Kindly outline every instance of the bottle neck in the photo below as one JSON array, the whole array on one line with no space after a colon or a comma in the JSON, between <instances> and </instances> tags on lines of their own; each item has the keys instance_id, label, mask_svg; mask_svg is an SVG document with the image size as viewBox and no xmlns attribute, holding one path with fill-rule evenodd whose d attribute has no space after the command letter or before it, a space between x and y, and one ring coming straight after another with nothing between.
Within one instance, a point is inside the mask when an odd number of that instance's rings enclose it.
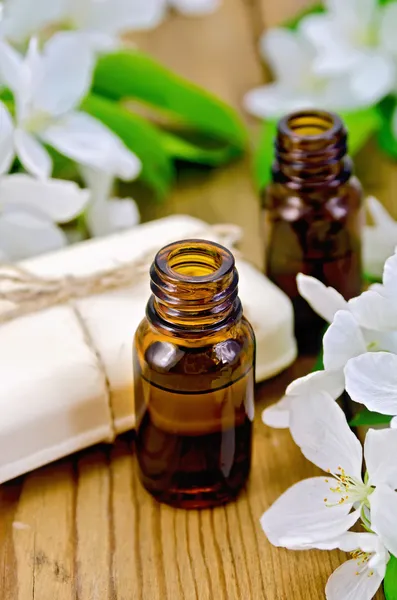
<instances>
[{"instance_id":1,"label":"bottle neck","mask_svg":"<svg viewBox=\"0 0 397 600\"><path fill-rule=\"evenodd\" d=\"M152 296L147 305L147 317L153 323L170 331L215 331L241 316L241 305L238 295L238 276L233 256L227 249L213 242L201 240L185 240L167 246L158 252L150 270Z\"/></svg>"},{"instance_id":2,"label":"bottle neck","mask_svg":"<svg viewBox=\"0 0 397 600\"><path fill-rule=\"evenodd\" d=\"M275 145L275 161L273 167L273 181L283 183L292 188L296 189L308 187L316 189L322 186L336 186L348 180L352 173L352 164L350 159L347 155L347 133L341 120L337 115L324 111L308 110L290 114L279 121Z\"/></svg>"}]
</instances>

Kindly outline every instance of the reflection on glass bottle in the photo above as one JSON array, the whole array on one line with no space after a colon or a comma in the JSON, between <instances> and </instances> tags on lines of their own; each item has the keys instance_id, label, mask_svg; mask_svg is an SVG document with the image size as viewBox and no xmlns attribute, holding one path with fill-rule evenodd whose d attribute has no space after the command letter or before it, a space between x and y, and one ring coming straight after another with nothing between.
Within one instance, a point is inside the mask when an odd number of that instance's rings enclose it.
<instances>
[{"instance_id":1,"label":"reflection on glass bottle","mask_svg":"<svg viewBox=\"0 0 397 600\"><path fill-rule=\"evenodd\" d=\"M319 349L325 324L298 294L295 276L300 272L317 278L327 285L336 288L347 300L361 293L361 233L363 222L361 186L356 177L352 176L352 161L347 155L347 135L341 119L336 115L324 111L308 110L298 112L285 117L279 122L275 146L275 160L272 171L272 182L267 188L264 199L264 213L267 275L292 298L295 311L295 330L300 352L313 352Z\"/></svg>"},{"instance_id":2,"label":"reflection on glass bottle","mask_svg":"<svg viewBox=\"0 0 397 600\"><path fill-rule=\"evenodd\" d=\"M158 253L151 269L151 288L153 293L147 305L147 315L136 332L134 350L135 407L137 417L136 446L141 480L146 489L157 499L175 506L199 508L225 503L235 497L246 482L250 470L252 425L254 409L254 374L255 344L253 330L242 314L242 306L237 294L238 277L231 252L215 243L197 240L188 240L167 246Z\"/></svg>"}]
</instances>

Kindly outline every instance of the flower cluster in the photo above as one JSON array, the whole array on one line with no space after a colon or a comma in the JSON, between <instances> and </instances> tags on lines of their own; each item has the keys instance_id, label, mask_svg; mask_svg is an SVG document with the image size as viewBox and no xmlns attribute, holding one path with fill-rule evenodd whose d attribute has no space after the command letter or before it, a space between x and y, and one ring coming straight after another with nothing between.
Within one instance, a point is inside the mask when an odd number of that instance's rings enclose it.
<instances>
[{"instance_id":1,"label":"flower cluster","mask_svg":"<svg viewBox=\"0 0 397 600\"><path fill-rule=\"evenodd\" d=\"M336 290L325 286L314 278L300 274L297 279L299 291L317 313L330 323L323 340L323 369L296 380L290 385L281 401L265 410L262 416L264 423L274 427L289 427L292 436L306 458L325 471L328 475L301 481L285 492L264 514L260 523L272 544L293 549L317 548L324 549L339 548L353 553L353 558L337 570L328 581L326 595L329 600L339 599L372 598L384 578L389 555L397 556L397 525L395 517L397 509L397 431L395 427L397 411L397 252L385 262L382 284L376 284L356 298L346 302ZM367 431L363 452L360 443L349 427L344 414L336 401L345 389L354 402L364 404L368 410L395 417L389 429ZM348 531L360 519L366 533L357 533ZM364 479L362 463L363 454L365 460Z\"/></svg>"},{"instance_id":2,"label":"flower cluster","mask_svg":"<svg viewBox=\"0 0 397 600\"><path fill-rule=\"evenodd\" d=\"M340 111L348 111L374 104L389 93L397 93L397 39L395 35L395 28L397 21L397 1L382 5L376 0L325 0L325 12L306 15L295 28L278 28L267 31L260 41L261 53L273 71L275 82L248 92L244 100L246 110L261 118L273 118L297 109L314 107ZM393 118L394 130L397 138L397 109Z\"/></svg>"},{"instance_id":3,"label":"flower cluster","mask_svg":"<svg viewBox=\"0 0 397 600\"><path fill-rule=\"evenodd\" d=\"M119 45L119 37L125 30L155 27L162 19L170 6L186 14L199 15L216 9L221 0L78 0L5 0L0 21L0 213L0 260L16 260L66 245L67 238L58 226L75 218L84 211L86 227L91 235L104 235L116 230L132 226L139 222L139 212L133 199L111 199L114 178L130 181L138 176L142 166L138 157L124 145L121 139L100 121L82 110L79 106L90 91L97 55L112 50ZM68 181L51 179L54 161L60 154L76 164L89 192ZM17 169L26 171L17 175L6 174Z\"/></svg>"}]
</instances>

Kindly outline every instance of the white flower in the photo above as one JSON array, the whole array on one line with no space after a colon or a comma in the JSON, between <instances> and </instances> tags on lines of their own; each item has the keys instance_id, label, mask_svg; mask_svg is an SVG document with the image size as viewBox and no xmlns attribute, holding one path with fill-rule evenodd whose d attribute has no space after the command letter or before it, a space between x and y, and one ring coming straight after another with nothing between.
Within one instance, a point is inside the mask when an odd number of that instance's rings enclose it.
<instances>
[{"instance_id":1,"label":"white flower","mask_svg":"<svg viewBox=\"0 0 397 600\"><path fill-rule=\"evenodd\" d=\"M309 276L298 274L297 279L298 289L301 295L320 316L330 323L335 319L334 323L324 338L324 365L327 369L309 374L294 381L288 386L285 396L278 402L264 410L262 414L262 419L264 423L272 427L283 428L289 427L290 410L295 397L305 397L307 394L324 391L330 394L332 398L336 399L343 393L345 381L343 373L344 361L357 353L366 352L366 346L359 327L354 318L346 313L348 309L348 304L341 294L331 287L326 287L321 281ZM343 352L340 356L338 347L342 347ZM344 343L347 337L347 344Z\"/></svg>"},{"instance_id":2,"label":"white flower","mask_svg":"<svg viewBox=\"0 0 397 600\"><path fill-rule=\"evenodd\" d=\"M397 416L397 355L389 352L379 352L381 353L370 354L350 360L345 367L346 389L352 399L357 402L365 405L369 410L388 415Z\"/></svg>"},{"instance_id":3,"label":"white flower","mask_svg":"<svg viewBox=\"0 0 397 600\"><path fill-rule=\"evenodd\" d=\"M294 549L303 549L342 535L361 517L366 520L364 508L370 509L371 529L380 535L392 554L397 550L397 524L395 520L395 512L397 508L397 464L395 460L397 449L397 433L396 429L369 430L365 438L364 451L367 476L362 480L362 449L361 444L349 427L343 412L335 401L326 393L321 392L296 399L291 408L290 428L293 438L306 458L329 474L325 477L315 477L298 482L286 491L262 516L261 525L269 540L274 545Z\"/></svg>"},{"instance_id":4,"label":"white flower","mask_svg":"<svg viewBox=\"0 0 397 600\"><path fill-rule=\"evenodd\" d=\"M273 427L284 428L289 427L290 408L295 398L317 391L325 391L335 399L341 395L345 387L345 366L357 357L372 352L388 351L397 352L397 333L391 330L393 324L378 309L375 313L373 296L379 297L378 293L372 290L348 302L334 289L326 286L315 278L300 274L297 277L298 289L301 295L322 318L331 323L323 338L323 354L324 370L315 372L292 382L286 391L286 395L277 403L264 410L262 414L263 423ZM397 320L397 304L388 300L384 300L394 312ZM387 321L387 327L383 324Z\"/></svg>"},{"instance_id":5,"label":"white flower","mask_svg":"<svg viewBox=\"0 0 397 600\"><path fill-rule=\"evenodd\" d=\"M200 15L212 12L220 6L221 0L42 0L6 0L4 10L4 16L0 30L5 37L14 43L21 44L34 35L38 35L47 28L61 26L80 31L89 36L96 46L106 50L117 44L117 39L121 34L130 30L150 29L158 26L165 16L168 6L172 7L187 15Z\"/></svg>"},{"instance_id":6,"label":"white flower","mask_svg":"<svg viewBox=\"0 0 397 600\"><path fill-rule=\"evenodd\" d=\"M91 191L91 199L86 214L86 221L89 231L92 236L103 236L119 230L131 228L139 223L140 217L138 208L134 200L128 198L120 199L111 197L112 190L114 181L111 175L86 167L81 169L84 180Z\"/></svg>"},{"instance_id":7,"label":"white flower","mask_svg":"<svg viewBox=\"0 0 397 600\"><path fill-rule=\"evenodd\" d=\"M338 549L351 553L352 559L339 566L328 580L325 590L327 600L371 600L379 588L385 576L387 564L390 558L390 554L379 536L373 533L362 533L348 532L338 539L322 546L323 549Z\"/></svg>"},{"instance_id":8,"label":"white flower","mask_svg":"<svg viewBox=\"0 0 397 600\"><path fill-rule=\"evenodd\" d=\"M52 159L43 144L47 144L78 163L94 167L124 179L133 179L140 170L140 160L125 147L119 138L98 120L83 112L75 109L90 89L92 70L92 54L85 43L59 34L49 40L41 53L38 49L36 40L31 41L26 57L22 58L17 52L4 43L0 43L0 71L6 84L14 92L16 119L15 128L5 104L0 103L0 125L2 137L0 148L0 172L6 172L16 154L27 171L39 178L47 178L52 172Z\"/></svg>"},{"instance_id":9,"label":"white flower","mask_svg":"<svg viewBox=\"0 0 397 600\"><path fill-rule=\"evenodd\" d=\"M158 0L35 0L33 4L31 0L8 0L5 4L3 21L1 25L1 32L8 39L14 43L21 44L34 35L40 34L45 28L53 26L64 26L91 34L104 34L109 40L129 29L144 29L157 26L163 17L165 1Z\"/></svg>"},{"instance_id":10,"label":"white flower","mask_svg":"<svg viewBox=\"0 0 397 600\"><path fill-rule=\"evenodd\" d=\"M316 73L313 69L313 62L317 54L311 43L301 34L300 27L296 32L285 29L271 29L261 38L261 53L270 66L275 78L274 82L250 91L245 95L244 104L248 111L261 118L273 118L303 108L319 108L335 110L351 110L374 103L381 98L390 90L393 75L380 68L375 74L371 73L360 74L360 78L354 73L325 75Z\"/></svg>"},{"instance_id":11,"label":"white flower","mask_svg":"<svg viewBox=\"0 0 397 600\"><path fill-rule=\"evenodd\" d=\"M385 90L384 94L392 90L395 79L395 67L392 54L397 54L397 44L392 23L396 24L397 16L396 6L379 6L378 0L326 0L327 13L310 15L302 19L301 28L302 33L310 40L317 50L317 55L313 63L313 68L316 73L326 75L348 73L354 78L357 91L364 90L372 81L377 87L381 79Z\"/></svg>"},{"instance_id":12,"label":"white flower","mask_svg":"<svg viewBox=\"0 0 397 600\"><path fill-rule=\"evenodd\" d=\"M217 10L221 4L222 0L168 0L168 5L172 8L177 10L183 14L189 16L198 16L206 14L211 13Z\"/></svg>"},{"instance_id":13,"label":"white flower","mask_svg":"<svg viewBox=\"0 0 397 600\"><path fill-rule=\"evenodd\" d=\"M373 285L369 290L364 292L358 297L349 302L350 309L363 326L369 329L375 329L381 332L393 332L389 335L396 335L397 327L397 253L386 260L383 273L383 283ZM397 352L396 348L386 347L385 350L390 350Z\"/></svg>"},{"instance_id":14,"label":"white flower","mask_svg":"<svg viewBox=\"0 0 397 600\"><path fill-rule=\"evenodd\" d=\"M79 188L74 182L50 179L45 181L40 181L25 174L16 174L1 177L0 182L0 251L3 260L19 260L29 256L56 249L66 244L66 238L61 229L57 227L54 223L66 223L80 214L86 206L89 199L89 192Z\"/></svg>"}]
</instances>

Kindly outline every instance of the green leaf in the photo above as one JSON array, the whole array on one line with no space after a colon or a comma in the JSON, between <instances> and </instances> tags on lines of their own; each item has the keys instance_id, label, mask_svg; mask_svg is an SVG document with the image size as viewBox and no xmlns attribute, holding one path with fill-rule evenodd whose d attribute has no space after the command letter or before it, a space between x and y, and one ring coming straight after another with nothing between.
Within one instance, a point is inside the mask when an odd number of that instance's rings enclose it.
<instances>
[{"instance_id":1,"label":"green leaf","mask_svg":"<svg viewBox=\"0 0 397 600\"><path fill-rule=\"evenodd\" d=\"M381 129L382 123L381 115L377 107L375 106L348 113L341 113L340 115L344 122L348 132L348 145L349 153L353 156L360 150L372 135Z\"/></svg>"},{"instance_id":2,"label":"green leaf","mask_svg":"<svg viewBox=\"0 0 397 600\"><path fill-rule=\"evenodd\" d=\"M397 558L392 555L389 560L387 566L386 573L384 581L384 589L386 600L397 600Z\"/></svg>"},{"instance_id":3,"label":"green leaf","mask_svg":"<svg viewBox=\"0 0 397 600\"><path fill-rule=\"evenodd\" d=\"M100 120L122 139L126 146L138 156L143 164L140 178L154 190L159 198L166 196L174 179L174 169L172 160L163 146L162 138L157 129L141 117L124 108L120 105L107 99L91 94L83 101L82 109Z\"/></svg>"},{"instance_id":4,"label":"green leaf","mask_svg":"<svg viewBox=\"0 0 397 600\"><path fill-rule=\"evenodd\" d=\"M397 159L397 140L392 129L392 117L397 105L394 97L390 96L381 101L379 105L379 110L382 120L382 124L378 136L378 141L381 148L384 152L394 159Z\"/></svg>"},{"instance_id":5,"label":"green leaf","mask_svg":"<svg viewBox=\"0 0 397 600\"><path fill-rule=\"evenodd\" d=\"M321 351L318 355L315 363L312 370L313 372L318 371L324 370L323 356L323 352Z\"/></svg>"},{"instance_id":6,"label":"green leaf","mask_svg":"<svg viewBox=\"0 0 397 600\"><path fill-rule=\"evenodd\" d=\"M353 157L372 135L382 127L382 117L376 106L364 109L348 113L341 113L340 115L344 122L348 132L348 142L349 152ZM261 133L258 148L255 156L254 167L254 172L256 184L259 190L263 189L270 181L271 177L271 168L274 158L274 141L277 129L277 121L264 121Z\"/></svg>"},{"instance_id":7,"label":"green leaf","mask_svg":"<svg viewBox=\"0 0 397 600\"><path fill-rule=\"evenodd\" d=\"M363 277L364 284L371 285L375 283L381 283L383 278L367 273L364 272Z\"/></svg>"},{"instance_id":8,"label":"green leaf","mask_svg":"<svg viewBox=\"0 0 397 600\"><path fill-rule=\"evenodd\" d=\"M246 145L246 132L235 112L232 108L206 91L170 71L150 57L138 51L132 50L124 50L103 56L98 61L94 76L93 91L98 94L117 100L129 98L134 98L155 108L174 122L184 126L194 131L205 133L212 139L229 144L241 153Z\"/></svg>"},{"instance_id":9,"label":"green leaf","mask_svg":"<svg viewBox=\"0 0 397 600\"><path fill-rule=\"evenodd\" d=\"M277 130L277 121L264 121L262 128L258 147L254 157L254 174L256 185L258 190L262 190L267 186L271 179L271 169L274 158L274 142Z\"/></svg>"},{"instance_id":10,"label":"green leaf","mask_svg":"<svg viewBox=\"0 0 397 600\"><path fill-rule=\"evenodd\" d=\"M365 408L358 413L357 413L349 423L350 426L354 427L363 425L372 426L376 425L389 424L393 416L390 416L370 411L366 408Z\"/></svg>"},{"instance_id":11,"label":"green leaf","mask_svg":"<svg viewBox=\"0 0 397 600\"><path fill-rule=\"evenodd\" d=\"M197 163L214 167L226 163L236 156L236 152L234 148L230 146L225 146L217 148L207 148L198 144L176 136L170 132L160 130L159 133L162 139L162 144L164 149L173 159Z\"/></svg>"}]
</instances>

